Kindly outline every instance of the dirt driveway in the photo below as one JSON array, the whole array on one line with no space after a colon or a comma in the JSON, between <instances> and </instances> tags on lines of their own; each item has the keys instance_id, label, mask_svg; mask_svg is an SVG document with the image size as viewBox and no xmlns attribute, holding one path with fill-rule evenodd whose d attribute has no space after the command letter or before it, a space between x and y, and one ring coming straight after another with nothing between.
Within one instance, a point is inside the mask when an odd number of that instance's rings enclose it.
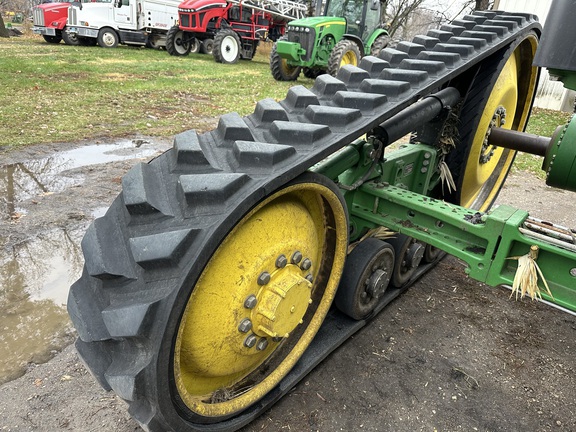
<instances>
[{"instance_id":1,"label":"dirt driveway","mask_svg":"<svg viewBox=\"0 0 576 432\"><path fill-rule=\"evenodd\" d=\"M576 318L541 303L510 300L506 288L489 288L466 277L462 263L450 256L386 309L371 323L334 353L274 407L243 430L256 431L576 431L576 383L574 347ZM112 394L101 390L79 362L71 345L45 364L29 364L23 376L0 386L0 431L138 431L140 427L128 416L125 404ZM19 204L22 214L16 219L4 216L0 223L0 245L3 251L54 226L67 226L74 235L73 242L79 242L81 234L94 215L94 210L110 202L119 191L121 176L135 160L111 162L92 167L85 166L68 170L66 175L82 177L82 182L59 192L28 197ZM532 215L571 227L576 226L573 205L576 194L553 190L531 175L518 174L511 177L500 201L531 211ZM2 165L46 156L64 147L40 146L1 155ZM170 146L169 142L144 139L138 147L162 150Z\"/></svg>"}]
</instances>

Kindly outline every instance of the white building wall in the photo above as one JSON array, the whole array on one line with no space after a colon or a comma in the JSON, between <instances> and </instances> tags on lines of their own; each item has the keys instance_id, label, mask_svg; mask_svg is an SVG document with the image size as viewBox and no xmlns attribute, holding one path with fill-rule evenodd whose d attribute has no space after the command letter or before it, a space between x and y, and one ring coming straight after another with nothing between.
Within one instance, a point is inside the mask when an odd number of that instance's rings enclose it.
<instances>
[{"instance_id":1,"label":"white building wall","mask_svg":"<svg viewBox=\"0 0 576 432\"><path fill-rule=\"evenodd\" d=\"M574 92L564 88L561 82L550 81L547 69L543 69L542 71L534 105L538 107L550 109L572 111L574 100ZM541 23L544 25L552 0L496 0L494 9L503 10L513 12L525 12L532 13L538 16Z\"/></svg>"}]
</instances>

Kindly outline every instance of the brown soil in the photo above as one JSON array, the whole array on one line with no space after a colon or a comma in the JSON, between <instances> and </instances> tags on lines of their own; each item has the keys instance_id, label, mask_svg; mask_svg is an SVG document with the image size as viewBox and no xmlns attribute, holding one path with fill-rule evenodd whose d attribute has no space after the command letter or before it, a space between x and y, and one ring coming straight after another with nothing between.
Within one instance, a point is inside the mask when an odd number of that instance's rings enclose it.
<instances>
[{"instance_id":1,"label":"brown soil","mask_svg":"<svg viewBox=\"0 0 576 432\"><path fill-rule=\"evenodd\" d=\"M269 411L243 430L252 431L576 431L576 384L574 346L575 317L538 302L510 300L508 289L488 287L468 278L460 261L448 257L333 354ZM113 394L102 390L78 360L73 347L69 346L45 364L30 364L24 376L0 386L0 431L138 431L140 426L128 416L125 404ZM120 189L120 177L136 162L130 161L78 169L85 179L81 186L70 188L61 193L36 197L21 204L27 213L19 220L0 220L0 239L5 239L4 248L56 226L66 226L81 233L91 219L93 210L110 203ZM569 226L576 226L573 210L574 194L550 189L529 173L512 175L500 200L531 211L533 215ZM37 146L2 154L3 164L43 156L57 150L56 146ZM149 144L165 150L170 143L161 141Z\"/></svg>"}]
</instances>

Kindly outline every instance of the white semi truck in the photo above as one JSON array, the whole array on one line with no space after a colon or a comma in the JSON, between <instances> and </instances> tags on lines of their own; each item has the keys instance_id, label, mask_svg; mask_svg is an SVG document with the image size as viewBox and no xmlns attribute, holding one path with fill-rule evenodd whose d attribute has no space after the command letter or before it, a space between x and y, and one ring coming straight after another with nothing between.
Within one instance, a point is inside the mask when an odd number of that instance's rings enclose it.
<instances>
[{"instance_id":1,"label":"white semi truck","mask_svg":"<svg viewBox=\"0 0 576 432\"><path fill-rule=\"evenodd\" d=\"M152 48L160 48L165 46L167 31L176 24L178 17L178 6L181 0L98 0L94 2L84 3L74 2L69 6L67 29L68 33L77 37L86 38L95 38L101 47L110 48L116 47L119 43L133 45L145 45Z\"/></svg>"}]
</instances>

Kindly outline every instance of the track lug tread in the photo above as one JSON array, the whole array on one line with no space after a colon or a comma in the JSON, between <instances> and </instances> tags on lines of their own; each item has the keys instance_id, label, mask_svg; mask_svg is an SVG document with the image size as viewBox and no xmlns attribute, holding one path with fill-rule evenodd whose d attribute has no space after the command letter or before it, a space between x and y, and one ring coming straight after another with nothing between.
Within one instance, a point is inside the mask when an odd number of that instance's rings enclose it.
<instances>
[{"instance_id":1,"label":"track lug tread","mask_svg":"<svg viewBox=\"0 0 576 432\"><path fill-rule=\"evenodd\" d=\"M435 75L441 72L447 68L443 62L429 60L413 59L405 59L399 66L399 68L411 70L424 71L430 74Z\"/></svg>"},{"instance_id":2,"label":"track lug tread","mask_svg":"<svg viewBox=\"0 0 576 432\"><path fill-rule=\"evenodd\" d=\"M495 10L489 11L480 11L476 10L472 12L472 16L482 16L487 18L490 19L502 12L500 11L493 11Z\"/></svg>"},{"instance_id":3,"label":"track lug tread","mask_svg":"<svg viewBox=\"0 0 576 432\"><path fill-rule=\"evenodd\" d=\"M454 35L452 32L436 29L432 29L427 32L427 36L430 37L437 39L442 43L443 43L449 40Z\"/></svg>"},{"instance_id":4,"label":"track lug tread","mask_svg":"<svg viewBox=\"0 0 576 432\"><path fill-rule=\"evenodd\" d=\"M359 110L324 106L319 106L311 105L305 110L305 115L312 123L326 125L334 127L338 127L343 124L349 124L357 119L361 118L361 113Z\"/></svg>"},{"instance_id":5,"label":"track lug tread","mask_svg":"<svg viewBox=\"0 0 576 432\"><path fill-rule=\"evenodd\" d=\"M182 257L182 253L193 239L196 232L190 229L171 231L138 237L134 237L130 239L130 247L134 258L137 264L148 270L169 266L176 266Z\"/></svg>"},{"instance_id":6,"label":"track lug tread","mask_svg":"<svg viewBox=\"0 0 576 432\"><path fill-rule=\"evenodd\" d=\"M402 60L409 58L408 54L402 51L392 48L387 47L382 50L381 51L378 57L383 60L388 61L391 67L396 67L400 64Z\"/></svg>"},{"instance_id":7,"label":"track lug tread","mask_svg":"<svg viewBox=\"0 0 576 432\"><path fill-rule=\"evenodd\" d=\"M329 135L330 131L329 127L322 125L318 125L306 123L300 123L279 121L275 121L270 128L271 133L278 143L299 146L303 145L312 146L317 141Z\"/></svg>"},{"instance_id":8,"label":"track lug tread","mask_svg":"<svg viewBox=\"0 0 576 432\"><path fill-rule=\"evenodd\" d=\"M451 68L455 65L460 61L462 57L459 53L428 51L424 51L419 54L418 59L443 62L447 68Z\"/></svg>"},{"instance_id":9,"label":"track lug tread","mask_svg":"<svg viewBox=\"0 0 576 432\"><path fill-rule=\"evenodd\" d=\"M489 43L493 42L497 38L497 34L493 32L485 32L472 30L468 31L468 30L461 34L462 37L469 38L483 39Z\"/></svg>"},{"instance_id":10,"label":"track lug tread","mask_svg":"<svg viewBox=\"0 0 576 432\"><path fill-rule=\"evenodd\" d=\"M445 43L440 43L435 46L434 51L443 52L457 53L463 58L469 57L471 55L475 52L474 46L470 45L464 45Z\"/></svg>"},{"instance_id":11,"label":"track lug tread","mask_svg":"<svg viewBox=\"0 0 576 432\"><path fill-rule=\"evenodd\" d=\"M93 284L98 282L96 280L88 278L83 278L74 283L70 289L67 302L68 312L75 325L77 331L81 340L88 342L94 342L109 339L110 335L102 319L101 310L105 308L108 303L107 299L103 298L102 292L94 289Z\"/></svg>"},{"instance_id":12,"label":"track lug tread","mask_svg":"<svg viewBox=\"0 0 576 432\"><path fill-rule=\"evenodd\" d=\"M473 28L474 31L489 32L496 33L500 38L504 36L509 32L507 28L502 26L486 25L478 25Z\"/></svg>"},{"instance_id":13,"label":"track lug tread","mask_svg":"<svg viewBox=\"0 0 576 432\"><path fill-rule=\"evenodd\" d=\"M309 105L319 105L318 96L314 93L305 87L300 85L289 89L286 99L284 101L287 107L297 110L306 108Z\"/></svg>"},{"instance_id":14,"label":"track lug tread","mask_svg":"<svg viewBox=\"0 0 576 432\"><path fill-rule=\"evenodd\" d=\"M426 48L425 46L417 43L411 42L401 42L397 44L397 50L405 52L410 58L414 58L421 52L427 49Z\"/></svg>"},{"instance_id":15,"label":"track lug tread","mask_svg":"<svg viewBox=\"0 0 576 432\"><path fill-rule=\"evenodd\" d=\"M96 219L93 224L89 227L81 244L85 259L86 268L89 275L102 280L107 279L116 279L122 277L129 279L135 279L137 275L131 264L131 259L125 243L123 233L117 224L108 224L102 219Z\"/></svg>"},{"instance_id":16,"label":"track lug tread","mask_svg":"<svg viewBox=\"0 0 576 432\"><path fill-rule=\"evenodd\" d=\"M382 73L380 77L383 79L398 81L404 81L409 83L415 86L424 82L429 78L428 72L421 70L399 69L385 69Z\"/></svg>"},{"instance_id":17,"label":"track lug tread","mask_svg":"<svg viewBox=\"0 0 576 432\"><path fill-rule=\"evenodd\" d=\"M248 170L252 168L266 168L271 169L288 159L296 153L294 147L285 145L243 141L236 141L233 148L233 153L238 165L239 169L244 170Z\"/></svg>"},{"instance_id":18,"label":"track lug tread","mask_svg":"<svg viewBox=\"0 0 576 432\"><path fill-rule=\"evenodd\" d=\"M472 46L477 50L483 48L487 45L487 41L485 39L479 38L475 38L459 36L460 37L455 37L451 38L448 42L450 44L468 45Z\"/></svg>"},{"instance_id":19,"label":"track lug tread","mask_svg":"<svg viewBox=\"0 0 576 432\"><path fill-rule=\"evenodd\" d=\"M231 147L232 143L237 140L252 141L254 140L251 129L240 115L236 113L229 113L221 116L219 122L216 132L221 138L221 144L216 144L219 146Z\"/></svg>"},{"instance_id":20,"label":"track lug tread","mask_svg":"<svg viewBox=\"0 0 576 432\"><path fill-rule=\"evenodd\" d=\"M214 214L218 212L224 204L226 200L239 191L250 179L247 175L239 173L216 173L214 174L197 174L181 175L178 181L180 192L183 198L180 201L185 207L184 211L187 216L196 216Z\"/></svg>"},{"instance_id":21,"label":"track lug tread","mask_svg":"<svg viewBox=\"0 0 576 432\"><path fill-rule=\"evenodd\" d=\"M387 95L369 94L358 93L354 92L340 91L335 95L334 102L341 107L346 108L358 109L362 111L366 111L373 110L379 106L381 106L387 102Z\"/></svg>"},{"instance_id":22,"label":"track lug tread","mask_svg":"<svg viewBox=\"0 0 576 432\"><path fill-rule=\"evenodd\" d=\"M134 401L138 393L137 388L139 382L144 381L144 370L150 363L150 359L146 356L133 357L135 360L130 361L121 359L113 362L105 373L104 376L109 385L116 394L126 401ZM132 348L123 346L124 351L128 351Z\"/></svg>"},{"instance_id":23,"label":"track lug tread","mask_svg":"<svg viewBox=\"0 0 576 432\"><path fill-rule=\"evenodd\" d=\"M316 78L314 85L312 89L318 96L323 97L330 98L340 91L345 91L347 90L346 86L343 82L336 78L328 74L324 74Z\"/></svg>"},{"instance_id":24,"label":"track lug tread","mask_svg":"<svg viewBox=\"0 0 576 432\"><path fill-rule=\"evenodd\" d=\"M488 25L490 25L506 27L509 31L513 31L517 30L518 26L517 22L507 20L503 20L491 19L493 20L488 20L483 24Z\"/></svg>"},{"instance_id":25,"label":"track lug tread","mask_svg":"<svg viewBox=\"0 0 576 432\"><path fill-rule=\"evenodd\" d=\"M426 35L417 35L413 40L413 42L423 46L428 50L432 49L436 44L440 42L440 39L438 38Z\"/></svg>"},{"instance_id":26,"label":"track lug tread","mask_svg":"<svg viewBox=\"0 0 576 432\"><path fill-rule=\"evenodd\" d=\"M348 90L352 89L357 88L364 79L370 78L370 74L365 70L355 66L351 65L345 65L339 69L337 75L337 79L341 80L347 87Z\"/></svg>"},{"instance_id":27,"label":"track lug tread","mask_svg":"<svg viewBox=\"0 0 576 432\"><path fill-rule=\"evenodd\" d=\"M412 88L409 82L402 81L398 81L379 79L370 79L365 81L361 84L360 90L367 93L373 93L386 95L389 97L395 98L408 91Z\"/></svg>"},{"instance_id":28,"label":"track lug tread","mask_svg":"<svg viewBox=\"0 0 576 432\"><path fill-rule=\"evenodd\" d=\"M276 120L288 121L288 115L285 109L277 102L273 99L269 98L258 102L254 113L251 117L258 123L270 123Z\"/></svg>"},{"instance_id":29,"label":"track lug tread","mask_svg":"<svg viewBox=\"0 0 576 432\"><path fill-rule=\"evenodd\" d=\"M462 17L462 20L473 22L480 24L485 23L483 22L490 18L489 17L482 14L483 15L478 14L475 14L471 15L466 15Z\"/></svg>"},{"instance_id":30,"label":"track lug tread","mask_svg":"<svg viewBox=\"0 0 576 432\"><path fill-rule=\"evenodd\" d=\"M495 18L500 19L504 18L508 21L512 21L514 22L519 26L521 26L525 25L527 18L526 16L520 14L516 15L512 15L512 13L508 14L509 13L504 13L503 16L499 16Z\"/></svg>"},{"instance_id":31,"label":"track lug tread","mask_svg":"<svg viewBox=\"0 0 576 432\"><path fill-rule=\"evenodd\" d=\"M134 337L143 333L144 329L153 319L153 315L158 304L158 300L150 302L140 301L136 303L132 303L128 305L121 305L107 308L102 311L103 320L111 336L118 338Z\"/></svg>"},{"instance_id":32,"label":"track lug tread","mask_svg":"<svg viewBox=\"0 0 576 432\"><path fill-rule=\"evenodd\" d=\"M184 132L177 134L174 139L173 163L176 165L197 165L201 166L209 164L201 148L197 132L193 130L189 130Z\"/></svg>"},{"instance_id":33,"label":"track lug tread","mask_svg":"<svg viewBox=\"0 0 576 432\"><path fill-rule=\"evenodd\" d=\"M174 216L170 208L166 193L162 189L162 183L157 180L160 176L157 172L156 167L145 163L140 163L132 168L122 179L122 186L124 203L128 211L131 215L141 215L159 213L166 216Z\"/></svg>"},{"instance_id":34,"label":"track lug tread","mask_svg":"<svg viewBox=\"0 0 576 432\"><path fill-rule=\"evenodd\" d=\"M448 24L447 24L440 26L440 30L442 30L448 32L452 34L452 36L459 36L462 32L466 30L466 28L465 27Z\"/></svg>"},{"instance_id":35,"label":"track lug tread","mask_svg":"<svg viewBox=\"0 0 576 432\"><path fill-rule=\"evenodd\" d=\"M373 56L366 56L362 58L359 67L367 71L371 78L377 78L384 69L390 67L390 64L388 62Z\"/></svg>"},{"instance_id":36,"label":"track lug tread","mask_svg":"<svg viewBox=\"0 0 576 432\"><path fill-rule=\"evenodd\" d=\"M454 25L463 27L467 30L471 30L476 24L476 22L474 21L470 21L462 19L456 19L458 20L453 20L452 23Z\"/></svg>"}]
</instances>

